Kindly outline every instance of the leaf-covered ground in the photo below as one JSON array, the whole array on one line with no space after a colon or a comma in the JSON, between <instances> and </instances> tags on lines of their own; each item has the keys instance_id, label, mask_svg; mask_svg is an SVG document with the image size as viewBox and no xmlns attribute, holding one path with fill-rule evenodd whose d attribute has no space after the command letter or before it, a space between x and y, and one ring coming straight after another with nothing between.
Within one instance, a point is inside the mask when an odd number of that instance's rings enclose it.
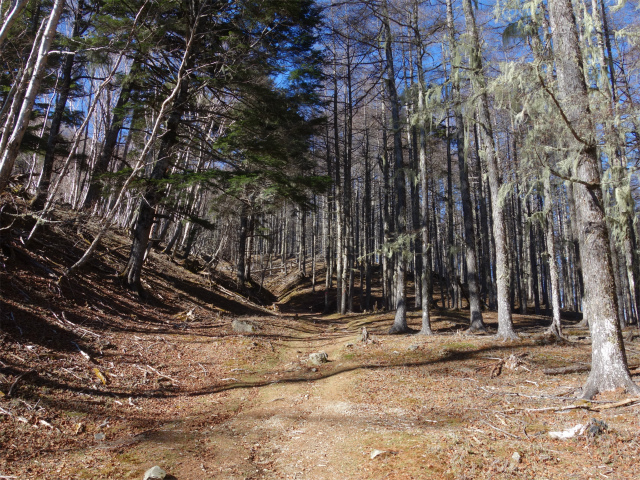
<instances>
[{"instance_id":1,"label":"leaf-covered ground","mask_svg":"<svg viewBox=\"0 0 640 480\"><path fill-rule=\"evenodd\" d=\"M121 286L117 276L129 250L125 237L112 233L89 266L73 279L57 282L62 269L80 256L96 226L69 213L48 226L34 243L24 245L30 221L21 219L2 232L0 339L0 478L39 479L140 479L148 468L158 464L176 479L402 479L419 478L628 479L640 477L639 406L623 392L611 392L587 403L576 399L588 372L548 376L545 369L590 363L589 333L565 324L570 341L558 343L544 335L547 318L515 315L520 341L503 343L488 335L465 336L466 311L434 310L434 336L386 336L393 315L381 313L322 316L316 313L323 291L310 292L309 281L293 273L268 281L269 289L282 298L278 314L268 308L273 298L256 288L248 300L237 293L222 264L213 280L193 272L199 267L152 252L144 274L147 297L143 300ZM640 365L640 344L630 331L627 351L632 368ZM567 439L553 439L549 433L564 431L585 424L585 431ZM254 333L239 334L231 326L235 318L254 325ZM309 353L325 351L330 361L318 366L308 363ZM487 312L484 319L495 332L496 314ZM369 343L359 341L362 326L370 332ZM419 327L419 312L411 312L410 325Z\"/></svg>"}]
</instances>

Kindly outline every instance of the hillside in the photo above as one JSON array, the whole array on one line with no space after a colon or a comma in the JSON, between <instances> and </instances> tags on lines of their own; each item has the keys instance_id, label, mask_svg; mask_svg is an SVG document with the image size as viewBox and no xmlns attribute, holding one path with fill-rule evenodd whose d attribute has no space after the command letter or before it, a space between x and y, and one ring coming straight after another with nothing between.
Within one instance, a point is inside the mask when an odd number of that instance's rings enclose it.
<instances>
[{"instance_id":1,"label":"hillside","mask_svg":"<svg viewBox=\"0 0 640 480\"><path fill-rule=\"evenodd\" d=\"M130 243L124 232L111 232L91 262L76 277L59 279L63 270L80 257L99 225L71 211L59 210L31 244L23 244L34 221L6 204L2 215L0 282L0 478L48 479L141 478L148 468L158 464L176 479L216 478L241 479L303 478L310 479L432 478L437 479L488 478L638 478L638 401L616 391L586 403L574 398L587 372L547 375L545 369L590 364L589 332L571 327L574 320L565 320L569 341L559 343L543 334L548 318L514 315L520 341L499 342L489 335L464 335L467 311L434 310L433 337L385 335L393 318L389 312L319 315L313 307L323 299L321 288L312 294L309 280L294 272L269 278L263 289L236 291L232 267L221 264L213 275L202 275L203 260L176 260L152 250L144 269L144 299L121 286L117 273L124 267ZM632 367L640 365L639 341L630 330L626 349ZM551 439L549 431L564 431L579 424L591 427L567 440ZM309 361L309 354L325 351L330 361L316 365ZM485 312L485 320L494 332L498 321L494 312ZM409 312L410 327L419 327L419 312ZM366 343L359 339L363 326L371 335Z\"/></svg>"}]
</instances>

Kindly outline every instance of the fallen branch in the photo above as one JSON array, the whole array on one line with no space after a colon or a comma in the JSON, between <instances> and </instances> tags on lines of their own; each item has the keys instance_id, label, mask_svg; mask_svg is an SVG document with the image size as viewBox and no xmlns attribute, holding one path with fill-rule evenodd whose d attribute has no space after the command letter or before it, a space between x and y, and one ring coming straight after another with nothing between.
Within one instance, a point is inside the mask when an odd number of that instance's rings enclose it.
<instances>
[{"instance_id":1,"label":"fallen branch","mask_svg":"<svg viewBox=\"0 0 640 480\"><path fill-rule=\"evenodd\" d=\"M605 405L601 405L593 407L592 410L599 411L625 406L629 406L634 405L640 403L640 397L635 398L631 398L610 404Z\"/></svg>"},{"instance_id":2,"label":"fallen branch","mask_svg":"<svg viewBox=\"0 0 640 480\"><path fill-rule=\"evenodd\" d=\"M564 367L544 369L542 373L549 375L558 375L583 372L590 371L592 365L585 364L581 365L572 365ZM640 365L636 365L632 366L629 366L630 371L634 371L640 369Z\"/></svg>"},{"instance_id":3,"label":"fallen branch","mask_svg":"<svg viewBox=\"0 0 640 480\"><path fill-rule=\"evenodd\" d=\"M591 365L573 365L565 367L544 369L543 373L547 375L561 375L565 374L585 372L591 369Z\"/></svg>"},{"instance_id":4,"label":"fallen branch","mask_svg":"<svg viewBox=\"0 0 640 480\"><path fill-rule=\"evenodd\" d=\"M563 411L581 409L598 412L604 410L626 406L632 406L640 403L640 396L635 398L631 398L616 402L610 403L605 403L598 405L593 405L591 401L573 405L549 407L533 409L524 409L525 412Z\"/></svg>"}]
</instances>

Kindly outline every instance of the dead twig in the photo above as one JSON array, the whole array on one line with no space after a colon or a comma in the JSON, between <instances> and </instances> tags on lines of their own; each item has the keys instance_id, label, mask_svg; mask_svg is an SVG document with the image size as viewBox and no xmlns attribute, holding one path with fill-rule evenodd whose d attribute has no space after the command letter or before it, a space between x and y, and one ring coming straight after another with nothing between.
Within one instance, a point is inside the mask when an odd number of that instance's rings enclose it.
<instances>
[{"instance_id":1,"label":"dead twig","mask_svg":"<svg viewBox=\"0 0 640 480\"><path fill-rule=\"evenodd\" d=\"M151 371L149 371L142 367L138 365L136 365L136 367L146 373L154 373L160 377L163 378L167 379L177 384L180 383L180 382L173 378L169 376L163 374L154 368L148 365L145 366Z\"/></svg>"},{"instance_id":2,"label":"dead twig","mask_svg":"<svg viewBox=\"0 0 640 480\"><path fill-rule=\"evenodd\" d=\"M92 335L98 338L101 338L101 335L91 331L72 322L68 320L66 316L64 311L62 312L61 313L63 318L65 322L72 326L74 328L81 331L82 332L87 334Z\"/></svg>"},{"instance_id":3,"label":"dead twig","mask_svg":"<svg viewBox=\"0 0 640 480\"><path fill-rule=\"evenodd\" d=\"M75 342L70 342L74 345L84 358L90 361L92 360L90 355L82 350L79 345Z\"/></svg>"},{"instance_id":4,"label":"dead twig","mask_svg":"<svg viewBox=\"0 0 640 480\"><path fill-rule=\"evenodd\" d=\"M518 439L522 439L518 436L494 426L485 420L482 420L483 424L484 423L491 428L504 434L513 438Z\"/></svg>"},{"instance_id":5,"label":"dead twig","mask_svg":"<svg viewBox=\"0 0 640 480\"><path fill-rule=\"evenodd\" d=\"M11 397L13 390L20 380L26 376L30 374L35 372L35 370L30 370L28 371L23 373L18 376L12 384L9 389L7 393L7 397Z\"/></svg>"}]
</instances>

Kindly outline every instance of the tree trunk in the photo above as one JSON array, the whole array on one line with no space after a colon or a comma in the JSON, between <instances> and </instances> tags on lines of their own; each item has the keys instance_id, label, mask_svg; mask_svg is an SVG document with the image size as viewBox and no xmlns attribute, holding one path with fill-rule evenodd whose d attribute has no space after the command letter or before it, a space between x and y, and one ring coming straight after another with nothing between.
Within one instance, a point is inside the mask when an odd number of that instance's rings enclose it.
<instances>
[{"instance_id":1,"label":"tree trunk","mask_svg":"<svg viewBox=\"0 0 640 480\"><path fill-rule=\"evenodd\" d=\"M7 14L0 29L0 52L2 51L1 49L2 45L8 34L11 27L29 1L30 0L16 0L11 10Z\"/></svg>"},{"instance_id":2,"label":"tree trunk","mask_svg":"<svg viewBox=\"0 0 640 480\"><path fill-rule=\"evenodd\" d=\"M59 19L65 5L65 0L55 0L42 35L35 63L32 70L29 83L13 128L13 131L7 140L5 146L0 153L0 192L4 191L7 185L16 159L18 155L21 143L30 121L31 114L39 89L51 44L55 35Z\"/></svg>"},{"instance_id":3,"label":"tree trunk","mask_svg":"<svg viewBox=\"0 0 640 480\"><path fill-rule=\"evenodd\" d=\"M130 70L129 77L123 82L119 96L112 114L111 122L107 130L102 148L91 175L91 179L88 191L83 204L83 209L89 209L100 195L101 188L99 176L107 172L116 149L118 138L127 114L127 105L134 87L135 77L139 72L139 63L137 59L134 59Z\"/></svg>"},{"instance_id":4,"label":"tree trunk","mask_svg":"<svg viewBox=\"0 0 640 480\"><path fill-rule=\"evenodd\" d=\"M471 66L474 94L478 96L478 102L477 109L482 141L484 149L491 192L491 198L493 221L493 229L496 253L496 277L498 312L498 329L497 336L505 340L518 338L514 330L510 306L510 292L508 248L503 204L500 200L500 188L502 183L496 150L493 135L492 122L490 114L486 89L486 83L482 69L482 62L480 40L470 0L463 0L463 6L467 29L472 41Z\"/></svg>"},{"instance_id":5,"label":"tree trunk","mask_svg":"<svg viewBox=\"0 0 640 480\"><path fill-rule=\"evenodd\" d=\"M558 338L562 338L561 316L560 293L560 284L556 257L554 231L553 208L553 203L551 189L551 182L549 172L544 172L544 203L546 212L545 219L548 259L550 275L552 306L552 323L547 331Z\"/></svg>"},{"instance_id":6,"label":"tree trunk","mask_svg":"<svg viewBox=\"0 0 640 480\"><path fill-rule=\"evenodd\" d=\"M589 252L589 256L583 258L584 287L588 305L592 343L592 367L582 394L584 398L591 398L598 393L622 387L633 393L640 393L640 388L632 381L629 371L620 327L607 228L600 184L596 143L587 90L584 80L582 61L571 0L550 0L549 5L559 89L561 94L560 101L566 120L566 125L575 141L573 146L579 153L579 157L574 163L572 175L577 181L573 187L581 252Z\"/></svg>"},{"instance_id":7,"label":"tree trunk","mask_svg":"<svg viewBox=\"0 0 640 480\"><path fill-rule=\"evenodd\" d=\"M31 202L31 208L34 210L41 210L44 206L48 194L55 158L56 148L60 139L59 136L63 117L70 91L72 79L72 72L75 60L75 54L66 54L61 71L62 75L59 81L59 87L54 112L51 121L51 125L47 142L42 168L35 195ZM84 2L80 0L76 8L75 17L73 26L72 41L77 39L80 34L80 23L82 19L84 7Z\"/></svg>"},{"instance_id":8,"label":"tree trunk","mask_svg":"<svg viewBox=\"0 0 640 480\"><path fill-rule=\"evenodd\" d=\"M392 334L405 333L409 331L406 318L407 311L406 298L406 264L404 248L404 236L406 232L406 190L402 148L402 136L399 112L399 101L396 89L392 47L392 39L386 0L384 0L383 7L384 11L383 15L385 43L385 54L388 98L391 105L392 127L394 143L394 170L396 199L395 208L396 230L396 246L395 250L396 264L396 301L395 305L396 311L394 322L389 331Z\"/></svg>"},{"instance_id":9,"label":"tree trunk","mask_svg":"<svg viewBox=\"0 0 640 480\"><path fill-rule=\"evenodd\" d=\"M475 236L472 204L468 173L468 161L466 135L462 111L460 86L458 79L458 65L452 65L453 98L456 127L457 150L461 196L463 212L465 251L469 296L470 318L469 332L487 331L483 321L480 298L480 292L477 271L476 243ZM447 21L452 62L458 57L453 18L452 0L447 0Z\"/></svg>"},{"instance_id":10,"label":"tree trunk","mask_svg":"<svg viewBox=\"0 0 640 480\"><path fill-rule=\"evenodd\" d=\"M423 256L421 264L421 271L416 273L422 275L421 289L422 287L422 302L421 329L419 333L423 335L429 335L433 334L430 317L431 299L431 293L430 289L432 280L431 263L429 259L430 253L429 205L428 196L428 184L426 144L425 131L423 127L418 130L420 135L419 144L419 164L421 195L421 206L422 222L420 232L420 237L417 241L421 242L421 252ZM421 81L419 95L419 108L423 107L424 103Z\"/></svg>"},{"instance_id":11,"label":"tree trunk","mask_svg":"<svg viewBox=\"0 0 640 480\"><path fill-rule=\"evenodd\" d=\"M139 204L139 213L133 231L133 240L128 263L122 275L128 287L141 293L142 289L140 281L144 256L149 239L149 234L154 221L154 215L155 209L162 196L163 189L156 185L149 185L146 190ZM157 159L150 176L150 180L159 180L165 177L170 165L171 151L178 140L178 128L181 120L185 102L187 98L189 86L188 79L183 77L178 81L181 81L178 94L174 100L172 110L167 122L166 130L162 137Z\"/></svg>"}]
</instances>

